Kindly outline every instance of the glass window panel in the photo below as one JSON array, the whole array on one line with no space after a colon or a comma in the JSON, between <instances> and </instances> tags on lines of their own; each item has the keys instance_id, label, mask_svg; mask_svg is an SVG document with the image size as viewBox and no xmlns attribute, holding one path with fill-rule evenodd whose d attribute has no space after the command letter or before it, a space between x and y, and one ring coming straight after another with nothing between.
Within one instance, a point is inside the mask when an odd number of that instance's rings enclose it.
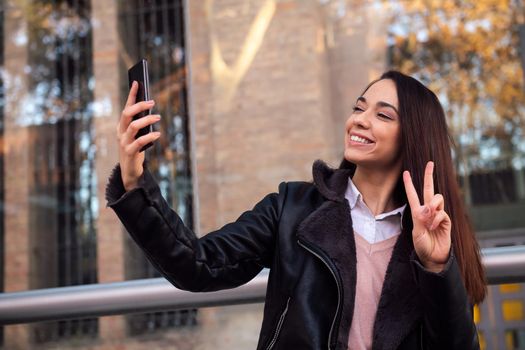
<instances>
[{"instance_id":1,"label":"glass window panel","mask_svg":"<svg viewBox=\"0 0 525 350\"><path fill-rule=\"evenodd\" d=\"M4 85L9 86L2 106L18 104L22 108L17 115L9 109L10 129L3 139L7 144L5 148L10 154L10 167L1 169L2 186L26 187L20 191L20 202L6 201L6 212L15 212L26 237L9 238L22 255L23 267L28 272L17 277L17 283L31 289L65 286L97 282L95 214L91 204L96 198L97 179L94 175L94 155L91 104L94 96L88 82L92 77L92 44L89 1L46 1L32 1L20 12L11 5L7 14L9 23L23 26L4 37L3 46L14 45L25 49L18 61L14 61L10 51L9 62L2 61ZM33 343L41 343L62 337L93 336L97 331L97 319L84 319L32 325L28 328ZM16 235L16 229L10 220L5 228L10 236ZM8 277L5 288L16 289L15 281ZM11 269L15 261L6 258L3 269ZM27 171L17 172L17 166ZM2 28L16 29L10 25ZM7 254L12 256L15 250Z\"/></svg>"}]
</instances>

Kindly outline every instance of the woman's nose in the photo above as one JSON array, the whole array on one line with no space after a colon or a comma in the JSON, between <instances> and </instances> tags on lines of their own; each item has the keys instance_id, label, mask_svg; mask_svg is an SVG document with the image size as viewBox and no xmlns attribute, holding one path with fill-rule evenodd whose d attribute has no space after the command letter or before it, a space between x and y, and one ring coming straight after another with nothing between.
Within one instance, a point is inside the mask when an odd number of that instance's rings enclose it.
<instances>
[{"instance_id":1,"label":"woman's nose","mask_svg":"<svg viewBox=\"0 0 525 350\"><path fill-rule=\"evenodd\" d=\"M370 126L370 122L368 119L368 115L367 111L363 111L363 112L355 114L353 119L354 125L363 127L364 128L369 128Z\"/></svg>"}]
</instances>

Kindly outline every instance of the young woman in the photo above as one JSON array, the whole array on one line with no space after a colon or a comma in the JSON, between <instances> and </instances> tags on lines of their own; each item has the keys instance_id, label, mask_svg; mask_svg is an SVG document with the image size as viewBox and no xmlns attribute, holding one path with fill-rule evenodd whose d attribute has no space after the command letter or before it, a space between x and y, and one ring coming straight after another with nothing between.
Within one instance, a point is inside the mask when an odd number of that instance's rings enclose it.
<instances>
[{"instance_id":1,"label":"young woman","mask_svg":"<svg viewBox=\"0 0 525 350\"><path fill-rule=\"evenodd\" d=\"M184 224L163 198L139 151L142 146L157 139L159 132L133 139L138 129L160 120L154 115L131 122L132 116L151 107L153 103L143 102L135 104L136 84L132 87L117 129L120 145L120 164L114 169L107 188L107 200L133 238L160 272L176 287L192 291L210 291L238 286L250 280L265 267L270 268L264 313L258 349L479 349L476 327L473 321L473 305L484 300L486 288L478 247L461 200L451 158L451 144L443 110L436 96L415 79L391 70L368 86L358 99L345 125L344 159L336 170L319 160L313 163L313 182L281 182L277 193L268 194L250 210L245 212L235 221L198 239Z\"/></svg>"}]
</instances>

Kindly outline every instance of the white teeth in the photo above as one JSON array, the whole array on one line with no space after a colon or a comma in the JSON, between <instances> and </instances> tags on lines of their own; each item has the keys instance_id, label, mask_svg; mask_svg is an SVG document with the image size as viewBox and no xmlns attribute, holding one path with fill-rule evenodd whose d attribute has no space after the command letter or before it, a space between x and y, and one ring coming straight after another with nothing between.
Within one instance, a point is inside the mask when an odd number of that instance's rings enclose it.
<instances>
[{"instance_id":1,"label":"white teeth","mask_svg":"<svg viewBox=\"0 0 525 350\"><path fill-rule=\"evenodd\" d=\"M355 135L351 135L350 138L353 142L354 141L367 144L372 143L372 142L368 140Z\"/></svg>"}]
</instances>

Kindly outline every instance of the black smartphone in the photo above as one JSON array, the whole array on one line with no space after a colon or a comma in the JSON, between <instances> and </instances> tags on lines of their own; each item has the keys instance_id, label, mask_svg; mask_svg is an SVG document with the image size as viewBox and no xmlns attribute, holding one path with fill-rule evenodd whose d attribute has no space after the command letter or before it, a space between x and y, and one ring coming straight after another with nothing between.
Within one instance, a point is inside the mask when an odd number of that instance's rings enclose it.
<instances>
[{"instance_id":1,"label":"black smartphone","mask_svg":"<svg viewBox=\"0 0 525 350\"><path fill-rule=\"evenodd\" d=\"M149 85L149 81L147 61L144 58L128 70L128 74L129 88L131 88L133 81L137 81L139 86L136 97L136 102L138 102L150 100ZM150 125L139 130L136 135L135 139L147 134L152 131L152 126ZM151 114L151 110L146 110L146 111L139 113L133 117L133 120L143 117L147 115ZM153 145L153 143L149 143L141 148L141 152L145 150Z\"/></svg>"}]
</instances>

